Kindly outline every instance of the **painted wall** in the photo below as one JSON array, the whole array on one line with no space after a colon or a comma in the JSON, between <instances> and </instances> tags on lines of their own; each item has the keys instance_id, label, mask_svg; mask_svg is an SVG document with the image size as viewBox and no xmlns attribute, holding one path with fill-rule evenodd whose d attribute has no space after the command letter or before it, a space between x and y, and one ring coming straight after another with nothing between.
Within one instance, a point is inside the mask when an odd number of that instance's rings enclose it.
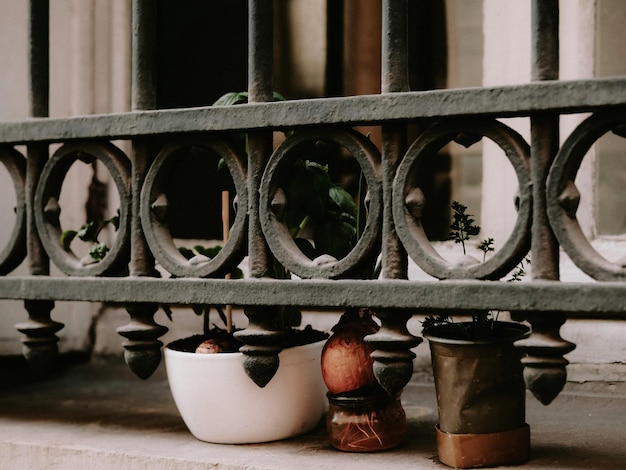
<instances>
[{"instance_id":1,"label":"painted wall","mask_svg":"<svg viewBox=\"0 0 626 470\"><path fill-rule=\"evenodd\" d=\"M51 5L51 115L58 116L124 111L130 108L130 0L55 0ZM447 0L449 38L449 87L526 83L530 77L530 6L527 0ZM626 64L620 57L625 31L626 4L620 0L567 0L561 2L561 76L564 80L626 73ZM470 202L481 219L483 232L503 241L513 224L514 176L506 160L493 145L486 143L483 149L458 150L455 158L454 197ZM22 119L28 115L27 68L27 3L22 0L3 0L0 22L0 67L3 75L0 84L0 120ZM626 354L622 339L626 334L626 324L617 322L588 323L569 321L563 329L563 336L576 342L579 347L568 357L574 364L571 377L626 377ZM97 304L74 304L59 301L52 318L67 325L60 333L62 351L89 350L94 346L96 353L122 355L121 339L115 332L116 327L127 323L128 317L123 309L103 308ZM596 176L611 171L612 156L598 165L594 153L585 159L577 184L587 196L578 214L589 236L599 233L593 217L606 194L596 194ZM92 177L92 168L83 168L72 171L63 194L64 224L76 228L83 222L86 188ZM21 302L0 301L0 354L18 354L20 349L19 334L12 327L27 317ZM170 323L160 312L155 320L173 329L164 340L199 329L199 319L187 312L176 312L176 323ZM298 55L297 69L300 74L310 74L311 88L319 89L323 74L316 59L307 60L305 55ZM321 25L322 10L319 2L294 2L289 11L292 16L310 10L311 24ZM375 28L374 18L357 14L360 10L355 2L347 2L347 18L362 29ZM376 71L376 63L364 54L366 47L354 48L348 59L356 68ZM299 42L312 44L310 54L324 45L318 29L306 28ZM379 86L379 78L367 83L364 73L349 93L369 93ZM561 269L565 280L587 279L564 257ZM614 251L623 252L619 240L608 243L601 236L594 241L611 256ZM584 116L562 118L562 135L566 137ZM15 200L8 194L0 198L0 210L4 217L10 213ZM529 127L526 119L507 120L528 139ZM6 172L0 168L0 188L11 188ZM4 219L0 221L0 244L8 235L4 228L12 225ZM328 316L310 318L330 326ZM98 170L98 178L107 183L106 175ZM347 46L356 44L356 38L347 38ZM606 147L615 154L612 141ZM111 207L115 206L115 195L111 195ZM416 322L411 331L420 332ZM92 331L97 339L92 345Z\"/></svg>"},{"instance_id":2,"label":"painted wall","mask_svg":"<svg viewBox=\"0 0 626 470\"><path fill-rule=\"evenodd\" d=\"M130 0L55 0L50 6L50 116L62 116L129 110L130 91ZM3 0L0 18L0 66L2 77L0 84L0 120L19 120L29 116L27 45L28 3L22 0ZM53 319L66 325L58 334L60 340L59 347L62 352L89 351L92 346L90 332L100 309L99 304L57 302L52 314ZM65 228L79 227L85 220L85 203L87 191L94 170L81 164L71 168L62 190L61 204L64 209L62 223ZM20 333L13 328L15 324L27 320L27 314L21 302L0 300L0 355L21 353ZM0 209L3 217L11 213L16 198L7 190L8 195L0 198ZM3 219L0 224L0 242L7 239L13 223ZM3 166L0 170L0 188L11 188L10 181ZM14 274L27 274L23 265ZM107 176L99 170L98 177L106 182ZM53 268L52 275L62 275ZM52 146L51 153L58 147Z\"/></svg>"}]
</instances>

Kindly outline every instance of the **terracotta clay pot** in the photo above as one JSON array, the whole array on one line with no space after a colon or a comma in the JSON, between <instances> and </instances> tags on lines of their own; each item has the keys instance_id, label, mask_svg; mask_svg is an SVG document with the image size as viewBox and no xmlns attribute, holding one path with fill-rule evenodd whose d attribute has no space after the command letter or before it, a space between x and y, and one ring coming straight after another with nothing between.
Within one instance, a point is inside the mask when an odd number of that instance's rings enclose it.
<instances>
[{"instance_id":1,"label":"terracotta clay pot","mask_svg":"<svg viewBox=\"0 0 626 470\"><path fill-rule=\"evenodd\" d=\"M330 444L337 449L348 452L374 452L394 448L401 444L406 436L407 430L406 414L401 404L400 396L392 397L384 392L380 393L360 394L351 393L339 394L328 394L329 404L329 409L326 420L326 425Z\"/></svg>"},{"instance_id":2,"label":"terracotta clay pot","mask_svg":"<svg viewBox=\"0 0 626 470\"><path fill-rule=\"evenodd\" d=\"M478 341L458 338L455 333L459 328L470 324L449 324L433 327L424 336L429 340L438 402L439 422L437 427L439 458L443 463L458 468L467 468L520 462L529 459L530 432L525 420L525 389L519 353L513 343L526 337L530 334L528 326L506 322L495 322L493 337Z\"/></svg>"}]
</instances>

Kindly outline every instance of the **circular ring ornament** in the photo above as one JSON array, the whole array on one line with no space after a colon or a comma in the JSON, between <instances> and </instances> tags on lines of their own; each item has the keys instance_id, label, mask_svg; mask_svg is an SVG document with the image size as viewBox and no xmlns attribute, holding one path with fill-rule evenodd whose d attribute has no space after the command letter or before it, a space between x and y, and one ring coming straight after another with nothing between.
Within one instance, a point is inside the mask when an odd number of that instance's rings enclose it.
<instances>
[{"instance_id":1,"label":"circular ring ornament","mask_svg":"<svg viewBox=\"0 0 626 470\"><path fill-rule=\"evenodd\" d=\"M42 172L35 196L35 220L38 232L45 250L55 265L64 273L71 276L98 276L112 274L128 262L131 202L130 187L130 161L120 149L108 142L77 141L64 144L59 148L45 165ZM61 210L59 199L64 179L71 166L79 160L89 165L96 160L100 161L108 171L115 185L119 195L119 227L116 233L115 240L104 258L96 263L84 264L73 252L64 250L60 241L62 232L59 218Z\"/></svg>"},{"instance_id":2,"label":"circular ring ornament","mask_svg":"<svg viewBox=\"0 0 626 470\"><path fill-rule=\"evenodd\" d=\"M584 157L594 143L607 132L611 131L626 138L626 118L623 111L612 112L608 111L594 114L581 123L564 142L553 163L548 177L547 188L548 208L547 212L549 220L559 243L574 263L584 272L598 281L626 281L626 256L615 264L607 260L594 249L582 230L576 216L580 200L580 194L575 184L575 178Z\"/></svg>"},{"instance_id":3,"label":"circular ring ornament","mask_svg":"<svg viewBox=\"0 0 626 470\"><path fill-rule=\"evenodd\" d=\"M528 251L530 244L530 235L532 200L532 191L529 173L530 148L522 136L509 127L494 119L455 119L436 123L419 136L409 149L400 164L393 185L393 216L397 232L409 255L417 265L427 273L439 279L499 279L514 268ZM424 206L427 202L421 189L413 184L413 176L419 174L429 158L436 158L436 153L449 142L456 141L467 146L479 141L483 137L487 137L499 146L504 152L513 166L518 180L517 219L511 234L500 249L484 263L467 257L459 264L453 264L441 257L429 240L423 227L422 216Z\"/></svg>"},{"instance_id":4,"label":"circular ring ornament","mask_svg":"<svg viewBox=\"0 0 626 470\"><path fill-rule=\"evenodd\" d=\"M20 152L11 147L2 147L0 150L0 161L5 167L12 180L16 196L15 221L9 241L5 247L0 253L0 275L8 274L22 262L26 255L26 221L25 188L26 160Z\"/></svg>"},{"instance_id":5,"label":"circular ring ornament","mask_svg":"<svg viewBox=\"0 0 626 470\"><path fill-rule=\"evenodd\" d=\"M230 144L223 140L210 137L197 137L167 144L159 153L148 171L141 193L141 205L140 210L142 225L147 242L156 260L167 271L177 277L199 277L222 276L234 269L242 260L245 246L248 201L246 183L246 158L241 156ZM177 162L177 155L194 147L209 150L218 160L222 158L226 164L234 183L239 209L231 226L228 240L220 251L214 258L196 257L190 260L184 257L175 245L166 222L166 216L168 205L165 189Z\"/></svg>"},{"instance_id":6,"label":"circular ring ornament","mask_svg":"<svg viewBox=\"0 0 626 470\"><path fill-rule=\"evenodd\" d=\"M276 259L293 274L305 279L331 279L348 276L362 268L371 260L380 238L379 228L382 222L382 192L380 168L380 155L378 149L368 138L351 129L328 128L300 130L289 137L274 151L265 170L260 187L260 220L267 243ZM368 217L363 231L356 244L348 254L339 260L321 263L306 256L296 244L287 227L280 219L278 206L285 205L287 201L278 201L281 191L278 191L290 176L291 169L300 156L299 150L304 146L320 141L332 142L340 145L352 155L360 166L368 188Z\"/></svg>"}]
</instances>

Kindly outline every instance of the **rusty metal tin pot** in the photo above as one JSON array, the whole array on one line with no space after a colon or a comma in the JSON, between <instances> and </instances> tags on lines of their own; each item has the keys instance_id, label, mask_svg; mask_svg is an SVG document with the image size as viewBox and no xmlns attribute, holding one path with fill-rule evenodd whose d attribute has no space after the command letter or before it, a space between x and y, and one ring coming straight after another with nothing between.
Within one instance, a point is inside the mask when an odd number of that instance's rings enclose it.
<instances>
[{"instance_id":1,"label":"rusty metal tin pot","mask_svg":"<svg viewBox=\"0 0 626 470\"><path fill-rule=\"evenodd\" d=\"M525 421L525 387L519 353L513 343L530 335L530 329L523 325L507 322L494 322L492 329L481 331L490 333L486 339L471 340L471 328L478 326L471 323L443 324L428 329L423 336L429 340L438 402L439 424L436 429L439 459L445 464L457 468L472 468L517 463L528 460L530 453L530 430Z\"/></svg>"},{"instance_id":2,"label":"rusty metal tin pot","mask_svg":"<svg viewBox=\"0 0 626 470\"><path fill-rule=\"evenodd\" d=\"M430 328L424 335L429 341L432 358L439 412L439 427L442 432L460 434L473 434L494 433L516 429L525 425L525 387L520 360L520 354L513 343L530 335L530 329L524 325L508 322L494 322L494 333L489 339L479 340L461 339L454 334L458 327L467 327L470 323L445 324Z\"/></svg>"}]
</instances>

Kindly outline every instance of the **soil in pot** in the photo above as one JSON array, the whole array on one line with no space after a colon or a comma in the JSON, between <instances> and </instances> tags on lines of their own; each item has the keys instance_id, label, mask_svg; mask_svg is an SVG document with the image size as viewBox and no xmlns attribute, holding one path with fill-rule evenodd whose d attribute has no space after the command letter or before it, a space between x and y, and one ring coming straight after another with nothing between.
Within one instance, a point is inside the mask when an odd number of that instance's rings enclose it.
<instances>
[{"instance_id":1,"label":"soil in pot","mask_svg":"<svg viewBox=\"0 0 626 470\"><path fill-rule=\"evenodd\" d=\"M196 350L203 342L210 341L218 345L219 351L214 352L227 353L238 352L243 343L236 338L230 333L223 329L216 328L211 330L208 334L196 335L176 340L168 344L168 348L178 351L185 352L196 352ZM283 349L310 344L325 340L328 336L327 333L313 329L309 324L304 329L290 329L285 338L280 345Z\"/></svg>"}]
</instances>

